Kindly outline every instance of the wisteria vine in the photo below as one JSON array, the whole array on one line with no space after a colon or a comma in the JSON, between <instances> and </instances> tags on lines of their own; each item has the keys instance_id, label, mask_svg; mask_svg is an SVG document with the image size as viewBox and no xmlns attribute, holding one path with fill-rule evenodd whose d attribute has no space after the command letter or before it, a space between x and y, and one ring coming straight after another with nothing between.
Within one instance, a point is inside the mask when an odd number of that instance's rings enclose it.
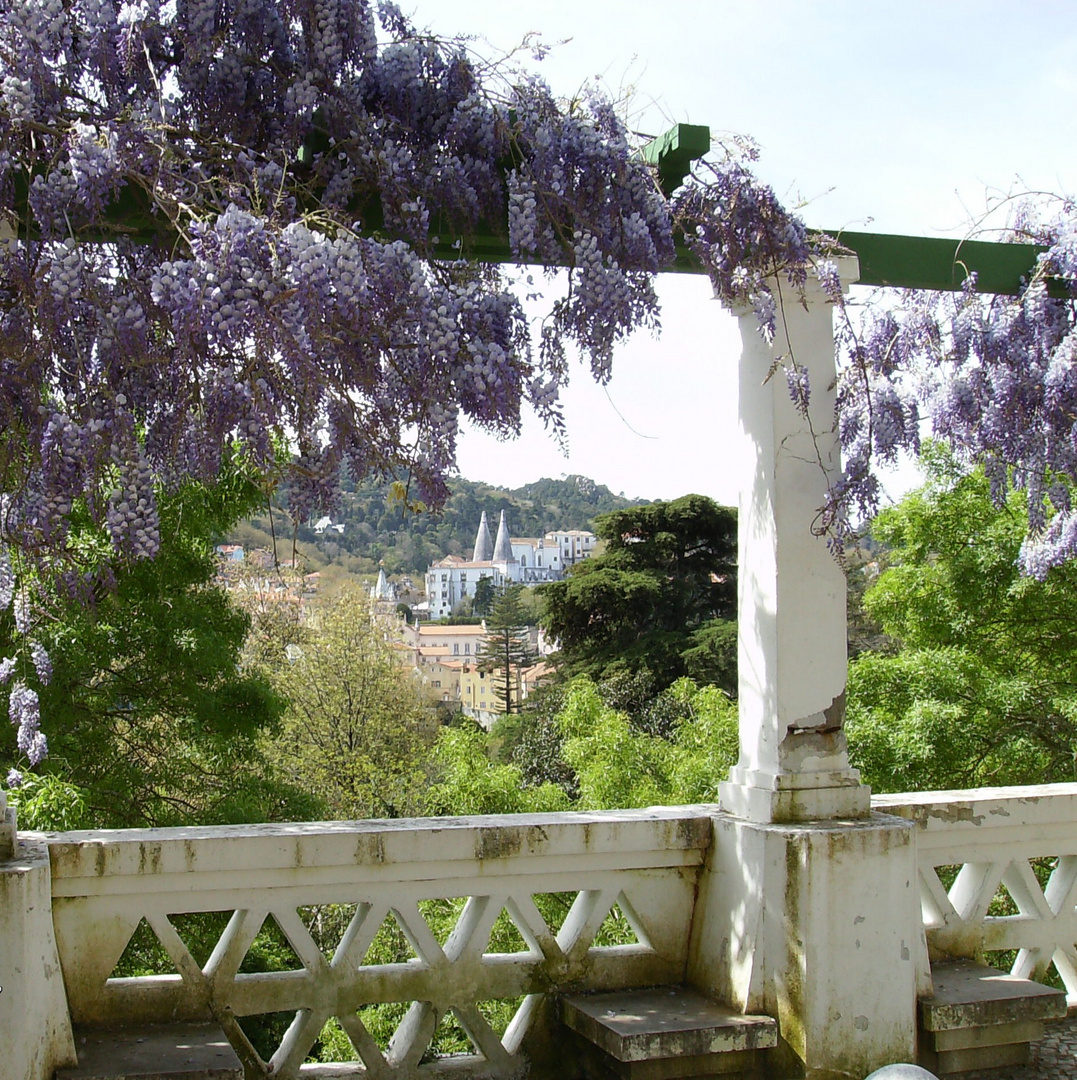
<instances>
[{"instance_id":1,"label":"wisteria vine","mask_svg":"<svg viewBox=\"0 0 1077 1080\"><path fill-rule=\"evenodd\" d=\"M754 308L765 336L775 334L774 274L796 293L813 263L838 304L842 294L818 242L750 172L750 153L705 164L668 200L611 103L596 92L560 102L536 76L484 64L460 41L437 40L417 29L392 3L362 0L0 0L0 612L14 610L20 654L0 661L20 750L33 765L45 754L36 690L49 676L48 656L34 635L33 613L51 590L84 600L106 586L116 561L154 556L159 542L157 496L188 478L210 483L236 455L266 475L287 472L292 510L301 517L333 502L340 472L407 476L417 496L434 507L445 499L461 416L504 436L517 432L525 405L559 430L558 393L579 350L599 380L609 379L614 349L632 330L659 325L654 276L672 261L679 236L707 269L720 299ZM975 459L988 461L999 484L1025 483L1035 510L1048 498L1059 513L1035 516L1025 564L1034 574L1077 550L1077 530L1062 482L1075 476L1073 303L1046 295L1041 277L1075 281L1075 232L1060 223L1040 274L1017 301L983 301L970 289L946 324L936 300L918 298L860 331L841 321L849 359L839 391L839 425L847 466L820 515L824 531L842 543L856 510L871 511L877 496L871 463L915 443L925 402L938 430ZM569 287L538 328L528 323L507 269L481 261L481 237L505 237L515 262L568 268ZM793 357L786 372L792 399L806 415L811 389Z\"/></svg>"}]
</instances>

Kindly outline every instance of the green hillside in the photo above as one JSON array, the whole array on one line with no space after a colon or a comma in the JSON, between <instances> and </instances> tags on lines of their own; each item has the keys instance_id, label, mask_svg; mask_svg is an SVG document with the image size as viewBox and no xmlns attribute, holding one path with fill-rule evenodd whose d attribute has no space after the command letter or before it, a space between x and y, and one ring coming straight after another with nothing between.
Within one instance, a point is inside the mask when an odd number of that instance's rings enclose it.
<instances>
[{"instance_id":1,"label":"green hillside","mask_svg":"<svg viewBox=\"0 0 1077 1080\"><path fill-rule=\"evenodd\" d=\"M590 529L595 515L653 501L628 499L585 477L571 475L561 479L544 478L511 491L461 477L450 485L452 494L444 510L437 514L409 511L391 497L389 484L346 485L339 508L332 516L333 523L345 525L342 533L330 530L318 536L312 527L294 527L285 511L275 510L271 527L269 512L239 526L228 538L229 542L243 544L245 548L271 547L274 532L279 559L290 558L293 536L299 553L311 570L335 567L349 574L375 574L381 564L389 575L409 575L418 581L431 563L451 553L470 557L481 513L486 511L493 532L504 509L513 537L536 537L555 530Z\"/></svg>"}]
</instances>

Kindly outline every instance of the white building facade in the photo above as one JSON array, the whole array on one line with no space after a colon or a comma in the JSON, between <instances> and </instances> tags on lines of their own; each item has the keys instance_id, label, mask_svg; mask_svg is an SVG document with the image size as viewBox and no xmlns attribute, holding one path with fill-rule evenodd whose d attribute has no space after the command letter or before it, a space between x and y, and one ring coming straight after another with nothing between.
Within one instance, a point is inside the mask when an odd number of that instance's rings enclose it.
<instances>
[{"instance_id":1,"label":"white building facade","mask_svg":"<svg viewBox=\"0 0 1077 1080\"><path fill-rule=\"evenodd\" d=\"M567 568L593 553L596 539L592 533L581 530L551 532L540 538L510 538L504 510L502 511L495 541L491 539L487 515L482 513L471 560L449 556L430 566L426 575L426 590L430 619L438 619L450 616L458 604L473 597L481 579L492 578L496 590L510 583L532 584L559 580Z\"/></svg>"}]
</instances>

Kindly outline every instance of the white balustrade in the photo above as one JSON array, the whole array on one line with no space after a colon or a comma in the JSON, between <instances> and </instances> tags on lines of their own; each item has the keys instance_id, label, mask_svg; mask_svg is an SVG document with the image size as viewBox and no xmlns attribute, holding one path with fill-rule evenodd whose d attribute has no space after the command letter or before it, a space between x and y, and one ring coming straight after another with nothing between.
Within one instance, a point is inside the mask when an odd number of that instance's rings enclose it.
<instances>
[{"instance_id":1,"label":"white balustrade","mask_svg":"<svg viewBox=\"0 0 1077 1080\"><path fill-rule=\"evenodd\" d=\"M931 959L974 957L1001 951L1015 951L1012 973L1043 981L1052 963L1064 982L1071 1006L1077 999L1077 784L1066 784L874 796L873 809L916 821L921 905Z\"/></svg>"},{"instance_id":2,"label":"white balustrade","mask_svg":"<svg viewBox=\"0 0 1077 1080\"><path fill-rule=\"evenodd\" d=\"M244 1017L288 1011L295 1017L269 1062L273 1076L295 1077L327 1021L336 1016L362 1062L348 1068L372 1077L414 1077L450 1068L474 1075L511 1076L542 1045L545 995L560 990L606 990L683 981L698 872L711 836L711 818L697 807L668 810L378 822L245 826L56 834L50 841L54 926L73 1022L98 1024L217 1019L247 1061L253 1052L240 1023ZM143 918L176 968L176 974L123 978L110 976ZM298 958L297 970L244 973L239 969L256 936L271 916ZM227 911L228 923L204 965L197 963L176 928L180 914ZM326 956L311 934L309 909L324 905L354 905L354 912L333 952ZM473 1045L475 1054L430 1061L424 1059L436 1028L449 1009ZM400 926L416 957L407 963L371 963L365 959L376 934L386 920ZM361 1020L360 1009L382 1003L410 1003L387 1049L378 1045ZM465 897L455 928L440 942L422 915L423 901ZM637 944L598 947L594 938L615 905L633 928ZM489 952L490 930L504 911L525 943L522 952ZM561 928L548 926L535 899L549 893L575 895ZM500 1036L482 1014L482 1002L523 999L511 1023Z\"/></svg>"}]
</instances>

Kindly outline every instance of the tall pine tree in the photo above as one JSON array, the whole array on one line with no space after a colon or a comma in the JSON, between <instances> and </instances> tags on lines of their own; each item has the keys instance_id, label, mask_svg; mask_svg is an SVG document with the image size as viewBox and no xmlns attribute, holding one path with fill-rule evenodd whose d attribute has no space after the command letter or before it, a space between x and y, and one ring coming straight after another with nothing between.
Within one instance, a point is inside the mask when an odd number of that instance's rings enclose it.
<instances>
[{"instance_id":1,"label":"tall pine tree","mask_svg":"<svg viewBox=\"0 0 1077 1080\"><path fill-rule=\"evenodd\" d=\"M494 603L486 622L486 637L480 648L478 662L480 670L498 675L493 681L494 693L501 713L519 712L521 688L520 672L536 664L538 657L530 643L526 616L522 601L523 585L513 584L507 586Z\"/></svg>"}]
</instances>

